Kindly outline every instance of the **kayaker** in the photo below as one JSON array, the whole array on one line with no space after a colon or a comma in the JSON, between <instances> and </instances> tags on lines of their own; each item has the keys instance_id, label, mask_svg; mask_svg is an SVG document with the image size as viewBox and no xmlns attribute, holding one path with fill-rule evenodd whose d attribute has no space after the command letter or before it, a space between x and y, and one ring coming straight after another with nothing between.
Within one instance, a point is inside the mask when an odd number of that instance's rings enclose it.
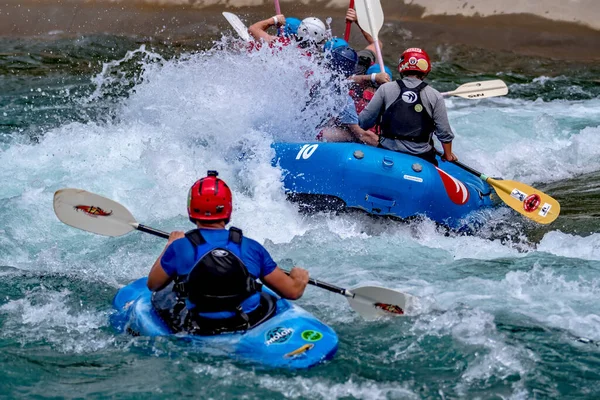
<instances>
[{"instance_id":1,"label":"kayaker","mask_svg":"<svg viewBox=\"0 0 600 400\"><path fill-rule=\"evenodd\" d=\"M319 19L315 17L304 18L296 27L297 18L289 18L293 21L288 22L283 13L264 20L257 22L249 27L248 30L251 36L258 41L262 40L268 43L274 43L278 41L284 45L288 45L293 41L297 42L300 47L304 48L324 43L327 38L327 30L324 23ZM283 36L273 36L266 31L272 27L278 28L283 27Z\"/></svg>"},{"instance_id":2,"label":"kayaker","mask_svg":"<svg viewBox=\"0 0 600 400\"><path fill-rule=\"evenodd\" d=\"M296 267L291 270L289 276L278 267L264 247L257 242L243 235L241 230L236 228L224 229L230 220L232 212L232 194L226 183L217 177L217 171L208 171L208 175L194 183L189 192L188 203L189 220L198 228L185 233L181 231L173 231L163 252L154 263L148 277L147 285L150 290L159 292L154 294L153 303L158 313L175 332L182 331L203 334L212 334L226 331L250 329L255 322L263 320L273 313L274 300L261 291L261 285L257 279L285 299L297 299L301 297L308 282L309 275L307 271Z\"/></svg>"},{"instance_id":3,"label":"kayaker","mask_svg":"<svg viewBox=\"0 0 600 400\"><path fill-rule=\"evenodd\" d=\"M447 112L443 97L438 91L427 85L423 80L431 70L431 62L426 52L419 48L410 48L402 53L398 66L402 79L382 85L366 108L359 114L359 121L361 128L368 129L374 126L380 121L381 133L379 146L390 150L407 153L417 156L437 165L435 150L432 139L434 133L442 144L443 150L442 160L449 161L456 161L457 157L452 153L452 143L454 136L448 120Z\"/></svg>"},{"instance_id":4,"label":"kayaker","mask_svg":"<svg viewBox=\"0 0 600 400\"><path fill-rule=\"evenodd\" d=\"M353 141L367 144L375 146L378 144L378 136L373 132L362 129L359 125L358 115L355 106L354 101L350 95L347 95L345 105L337 117L331 119L321 131L316 138L329 142L346 142ZM353 74L358 57L356 52L351 48L347 47L339 47L326 54L328 61L328 67L347 78ZM336 85L333 89L337 91L343 90Z\"/></svg>"}]
</instances>

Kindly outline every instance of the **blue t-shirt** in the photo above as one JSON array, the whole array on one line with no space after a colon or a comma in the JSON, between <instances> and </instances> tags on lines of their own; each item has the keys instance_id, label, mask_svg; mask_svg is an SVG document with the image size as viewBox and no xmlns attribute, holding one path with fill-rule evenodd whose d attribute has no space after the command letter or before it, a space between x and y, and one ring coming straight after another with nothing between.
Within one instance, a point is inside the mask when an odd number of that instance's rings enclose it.
<instances>
[{"instance_id":1,"label":"blue t-shirt","mask_svg":"<svg viewBox=\"0 0 600 400\"><path fill-rule=\"evenodd\" d=\"M187 238L183 238L175 241L167 248L161 259L161 265L166 274L173 278L178 275L188 275L197 262L194 248L191 242ZM257 278L262 278L274 271L277 265L263 246L254 240L244 236L242 240L243 244L241 247L241 259L251 275ZM228 242L229 232L227 229L201 229L200 231L206 242L216 247L225 247ZM258 307L260 300L260 293L251 296L242 303L242 310L247 313L252 311ZM209 318L228 318L234 316L234 313L225 311L226 312L204 313L200 313L201 316ZM188 301L188 308L194 307Z\"/></svg>"},{"instance_id":2,"label":"blue t-shirt","mask_svg":"<svg viewBox=\"0 0 600 400\"><path fill-rule=\"evenodd\" d=\"M342 111L339 116L339 120L341 124L348 125L355 125L359 123L359 120L354 101L350 95L348 95L346 100L347 100L343 110Z\"/></svg>"}]
</instances>

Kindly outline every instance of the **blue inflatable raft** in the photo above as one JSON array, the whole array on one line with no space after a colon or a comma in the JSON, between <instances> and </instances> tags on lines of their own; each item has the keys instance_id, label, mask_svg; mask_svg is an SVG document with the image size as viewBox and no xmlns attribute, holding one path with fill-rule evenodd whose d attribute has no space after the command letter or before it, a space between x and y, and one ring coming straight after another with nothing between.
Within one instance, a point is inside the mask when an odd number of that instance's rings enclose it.
<instances>
[{"instance_id":1,"label":"blue inflatable raft","mask_svg":"<svg viewBox=\"0 0 600 400\"><path fill-rule=\"evenodd\" d=\"M241 361L264 365L270 367L280 367L292 369L309 368L333 357L338 348L338 338L335 332L308 312L284 299L279 298L276 303L276 311L274 316L248 331L241 333L227 333L211 336L185 335L180 334L176 336L190 341L193 346L212 354L224 354ZM151 303L151 293L146 286L147 278L141 278L122 288L117 293L113 302L116 312L113 316L112 323L118 329L135 335L154 336L163 336L173 334L155 311Z\"/></svg>"},{"instance_id":2,"label":"blue inflatable raft","mask_svg":"<svg viewBox=\"0 0 600 400\"><path fill-rule=\"evenodd\" d=\"M491 196L493 189L479 178L448 162L439 162L439 168L426 161L411 155L355 143L318 143L277 143L273 144L276 154L272 165L279 165L284 172L284 186L291 198L305 204L314 204L318 208L340 209L347 208L361 209L370 214L396 217L404 219L421 215L453 228L459 228L465 224L464 218L473 211L492 206Z\"/></svg>"}]
</instances>

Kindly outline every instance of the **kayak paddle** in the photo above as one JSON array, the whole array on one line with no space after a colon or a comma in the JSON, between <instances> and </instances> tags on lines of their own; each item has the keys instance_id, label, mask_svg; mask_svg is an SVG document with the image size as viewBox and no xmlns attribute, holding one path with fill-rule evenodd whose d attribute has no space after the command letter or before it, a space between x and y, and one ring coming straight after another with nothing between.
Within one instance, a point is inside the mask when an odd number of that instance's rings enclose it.
<instances>
[{"instance_id":1,"label":"kayak paddle","mask_svg":"<svg viewBox=\"0 0 600 400\"><path fill-rule=\"evenodd\" d=\"M347 43L349 41L352 23L352 22L347 21L344 35L344 39ZM349 8L353 9L354 7L354 0L350 0Z\"/></svg>"},{"instance_id":2,"label":"kayak paddle","mask_svg":"<svg viewBox=\"0 0 600 400\"><path fill-rule=\"evenodd\" d=\"M503 96L508 93L508 88L505 82L499 79L497 80L493 80L473 82L463 84L453 91L441 93L444 96L457 96L468 99L479 99L492 97Z\"/></svg>"},{"instance_id":3,"label":"kayak paddle","mask_svg":"<svg viewBox=\"0 0 600 400\"><path fill-rule=\"evenodd\" d=\"M167 239L170 234L138 223L130 212L118 202L84 190L67 188L59 190L55 193L53 203L55 213L60 221L70 226L90 232L106 236L121 236L132 231L137 230ZM374 286L359 287L351 290L342 288L310 278L308 284L345 296L352 308L366 319L372 319L378 316L387 315L404 315L404 310L414 302L415 297L391 289Z\"/></svg>"},{"instance_id":4,"label":"kayak paddle","mask_svg":"<svg viewBox=\"0 0 600 400\"><path fill-rule=\"evenodd\" d=\"M452 163L472 174L477 176L495 189L496 193L505 204L526 217L540 224L549 224L555 220L559 216L560 210L560 206L559 202L550 196L526 184L516 181L491 178L484 174L458 161L453 161ZM440 151L436 152L441 155Z\"/></svg>"},{"instance_id":5,"label":"kayak paddle","mask_svg":"<svg viewBox=\"0 0 600 400\"><path fill-rule=\"evenodd\" d=\"M381 50L379 45L378 34L384 22L384 15L381 4L379 0L355 0L355 8L359 25L366 32L373 38L381 73L385 71Z\"/></svg>"},{"instance_id":6,"label":"kayak paddle","mask_svg":"<svg viewBox=\"0 0 600 400\"><path fill-rule=\"evenodd\" d=\"M239 36L241 38L246 41L250 41L251 38L248 32L247 28L237 15L229 12L223 12L222 14L227 20Z\"/></svg>"}]
</instances>

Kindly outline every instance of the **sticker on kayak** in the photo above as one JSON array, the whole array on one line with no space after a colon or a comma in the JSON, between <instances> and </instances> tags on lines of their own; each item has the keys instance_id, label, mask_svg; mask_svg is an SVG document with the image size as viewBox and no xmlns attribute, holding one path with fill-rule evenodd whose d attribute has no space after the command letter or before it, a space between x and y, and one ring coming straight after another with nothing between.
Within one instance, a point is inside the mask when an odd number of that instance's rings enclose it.
<instances>
[{"instance_id":1,"label":"sticker on kayak","mask_svg":"<svg viewBox=\"0 0 600 400\"><path fill-rule=\"evenodd\" d=\"M112 210L108 212L99 207L83 205L78 205L73 208L78 212L81 211L88 215L92 217L104 216L108 216L112 215Z\"/></svg>"},{"instance_id":2,"label":"sticker on kayak","mask_svg":"<svg viewBox=\"0 0 600 400\"><path fill-rule=\"evenodd\" d=\"M550 204L546 203L544 203L544 204L540 210L538 214L539 216L546 217L552 206Z\"/></svg>"},{"instance_id":3,"label":"sticker on kayak","mask_svg":"<svg viewBox=\"0 0 600 400\"><path fill-rule=\"evenodd\" d=\"M292 358L297 357L304 354L308 351L314 348L314 344L306 344L291 352L284 355L284 358Z\"/></svg>"},{"instance_id":4,"label":"sticker on kayak","mask_svg":"<svg viewBox=\"0 0 600 400\"><path fill-rule=\"evenodd\" d=\"M515 188L516 189L513 189L510 195L512 197L522 202L526 199L527 195L527 194Z\"/></svg>"},{"instance_id":5,"label":"sticker on kayak","mask_svg":"<svg viewBox=\"0 0 600 400\"><path fill-rule=\"evenodd\" d=\"M436 168L442 180L445 189L448 195L452 202L458 205L463 205L467 203L469 199L470 195L468 190L464 184L444 171L436 167Z\"/></svg>"},{"instance_id":6,"label":"sticker on kayak","mask_svg":"<svg viewBox=\"0 0 600 400\"><path fill-rule=\"evenodd\" d=\"M265 340L266 338L265 344L268 346L272 344L282 344L288 341L291 337L294 331L292 328L277 327L268 331L265 335Z\"/></svg>"},{"instance_id":7,"label":"sticker on kayak","mask_svg":"<svg viewBox=\"0 0 600 400\"><path fill-rule=\"evenodd\" d=\"M404 175L403 178L406 180L408 180L421 183L423 182L423 180L422 178L408 175Z\"/></svg>"},{"instance_id":8,"label":"sticker on kayak","mask_svg":"<svg viewBox=\"0 0 600 400\"><path fill-rule=\"evenodd\" d=\"M301 333L301 336L303 340L311 342L315 342L320 340L323 338L323 334L320 332L312 330L306 330Z\"/></svg>"}]
</instances>

